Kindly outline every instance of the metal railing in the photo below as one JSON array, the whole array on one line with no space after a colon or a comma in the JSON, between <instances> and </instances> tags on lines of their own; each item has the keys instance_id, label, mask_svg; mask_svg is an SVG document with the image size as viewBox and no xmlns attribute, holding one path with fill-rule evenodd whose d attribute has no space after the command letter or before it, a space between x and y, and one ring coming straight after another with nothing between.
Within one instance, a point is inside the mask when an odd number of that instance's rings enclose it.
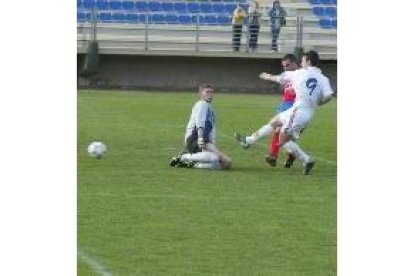
<instances>
[{"instance_id":1,"label":"metal railing","mask_svg":"<svg viewBox=\"0 0 414 276\"><path fill-rule=\"evenodd\" d=\"M146 51L153 50L206 52L210 51L221 52L271 53L277 51L284 53L293 52L296 48L311 47L313 46L305 41L315 41L310 33L320 33L326 36L318 43L324 46L324 39L332 48L331 52L336 52L336 30L326 30L320 28L315 18L300 16L291 17L287 16L287 25L282 27L275 46L273 39L275 34L267 22L262 20L259 27L251 26L244 24L241 29L235 30L231 24L219 24L215 22L206 22L206 18L199 14L191 14L192 23L188 24L170 23L161 23L149 14L142 14L140 19L128 21L119 21L115 20L109 21L99 19L97 10L93 9L90 18L84 22L78 23L78 51L85 50L88 40L98 40L101 49L121 51ZM304 32L308 32L308 38L304 38Z\"/></svg>"}]
</instances>

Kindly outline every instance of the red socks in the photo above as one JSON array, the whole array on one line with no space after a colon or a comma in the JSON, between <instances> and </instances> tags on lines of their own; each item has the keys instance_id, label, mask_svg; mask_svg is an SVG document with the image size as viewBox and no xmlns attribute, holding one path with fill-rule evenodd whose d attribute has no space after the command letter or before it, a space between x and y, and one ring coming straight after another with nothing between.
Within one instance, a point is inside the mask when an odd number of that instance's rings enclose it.
<instances>
[{"instance_id":1,"label":"red socks","mask_svg":"<svg viewBox=\"0 0 414 276\"><path fill-rule=\"evenodd\" d=\"M271 140L269 144L269 155L276 157L278 157L279 149L280 149L279 138L279 133L272 132Z\"/></svg>"}]
</instances>

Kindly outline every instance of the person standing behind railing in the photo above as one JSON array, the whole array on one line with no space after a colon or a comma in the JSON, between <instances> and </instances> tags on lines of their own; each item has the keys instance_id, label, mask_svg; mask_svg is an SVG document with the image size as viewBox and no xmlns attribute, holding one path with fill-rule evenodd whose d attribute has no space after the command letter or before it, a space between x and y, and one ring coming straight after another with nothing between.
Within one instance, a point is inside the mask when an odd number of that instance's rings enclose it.
<instances>
[{"instance_id":1,"label":"person standing behind railing","mask_svg":"<svg viewBox=\"0 0 414 276\"><path fill-rule=\"evenodd\" d=\"M287 14L285 10L280 4L281 3L277 0L273 2L273 7L269 11L268 15L269 15L271 29L272 41L272 47L271 47L273 51L277 51L279 50L278 43L279 36L281 28L282 27L286 25L286 21L285 17Z\"/></svg>"},{"instance_id":2,"label":"person standing behind railing","mask_svg":"<svg viewBox=\"0 0 414 276\"><path fill-rule=\"evenodd\" d=\"M233 13L232 17L233 37L232 43L233 47L233 51L240 51L240 44L242 33L243 25L246 15L244 10L240 4L239 3Z\"/></svg>"},{"instance_id":3,"label":"person standing behind railing","mask_svg":"<svg viewBox=\"0 0 414 276\"><path fill-rule=\"evenodd\" d=\"M260 17L261 15L259 11L259 5L257 1L253 1L255 2L251 2L248 11L248 18L249 38L249 47L252 52L256 52L257 50L258 38L260 30Z\"/></svg>"}]
</instances>

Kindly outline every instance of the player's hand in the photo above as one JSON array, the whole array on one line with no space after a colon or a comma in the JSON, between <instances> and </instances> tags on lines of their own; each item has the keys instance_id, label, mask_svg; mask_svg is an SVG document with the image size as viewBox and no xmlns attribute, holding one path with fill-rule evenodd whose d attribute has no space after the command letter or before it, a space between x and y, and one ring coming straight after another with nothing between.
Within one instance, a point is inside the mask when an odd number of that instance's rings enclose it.
<instances>
[{"instance_id":1,"label":"player's hand","mask_svg":"<svg viewBox=\"0 0 414 276\"><path fill-rule=\"evenodd\" d=\"M198 146L202 149L205 149L206 147L206 145L204 139L205 138L199 137L197 141Z\"/></svg>"},{"instance_id":2,"label":"player's hand","mask_svg":"<svg viewBox=\"0 0 414 276\"><path fill-rule=\"evenodd\" d=\"M268 80L271 75L267 73L263 72L259 75L260 78L264 80Z\"/></svg>"}]
</instances>

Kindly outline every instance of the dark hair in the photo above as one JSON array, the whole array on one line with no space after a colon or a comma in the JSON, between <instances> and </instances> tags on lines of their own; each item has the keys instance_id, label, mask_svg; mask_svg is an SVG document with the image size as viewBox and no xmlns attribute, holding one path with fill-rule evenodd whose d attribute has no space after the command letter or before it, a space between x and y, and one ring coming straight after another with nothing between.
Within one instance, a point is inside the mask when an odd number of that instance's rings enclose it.
<instances>
[{"instance_id":1,"label":"dark hair","mask_svg":"<svg viewBox=\"0 0 414 276\"><path fill-rule=\"evenodd\" d=\"M199 93L200 92L205 89L208 88L213 89L214 91L214 86L211 84L205 83L201 83L203 84L200 84L198 88L199 89Z\"/></svg>"},{"instance_id":2,"label":"dark hair","mask_svg":"<svg viewBox=\"0 0 414 276\"><path fill-rule=\"evenodd\" d=\"M296 58L293 54L285 54L287 55L283 56L282 61L290 61L296 64L298 64L298 62Z\"/></svg>"},{"instance_id":3,"label":"dark hair","mask_svg":"<svg viewBox=\"0 0 414 276\"><path fill-rule=\"evenodd\" d=\"M312 66L318 66L319 62L319 56L317 52L312 50L303 54L304 58L305 56L306 61L309 61Z\"/></svg>"}]
</instances>

